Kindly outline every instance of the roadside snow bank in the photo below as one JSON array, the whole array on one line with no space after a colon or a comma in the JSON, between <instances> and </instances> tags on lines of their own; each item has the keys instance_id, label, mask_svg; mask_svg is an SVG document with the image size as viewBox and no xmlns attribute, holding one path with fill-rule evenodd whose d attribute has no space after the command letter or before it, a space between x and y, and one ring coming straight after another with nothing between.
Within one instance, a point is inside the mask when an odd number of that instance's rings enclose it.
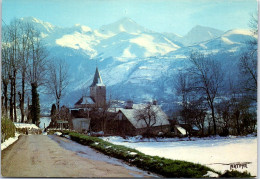
<instances>
[{"instance_id":1,"label":"roadside snow bank","mask_svg":"<svg viewBox=\"0 0 260 179\"><path fill-rule=\"evenodd\" d=\"M61 136L63 134L60 132L55 132L54 134L58 136Z\"/></svg>"},{"instance_id":2,"label":"roadside snow bank","mask_svg":"<svg viewBox=\"0 0 260 179\"><path fill-rule=\"evenodd\" d=\"M34 124L20 123L18 123L14 122L15 127L18 128L22 128L35 129L39 129L39 127L38 127Z\"/></svg>"},{"instance_id":3,"label":"roadside snow bank","mask_svg":"<svg viewBox=\"0 0 260 179\"><path fill-rule=\"evenodd\" d=\"M3 150L12 144L17 140L18 140L18 138L20 134L16 133L15 132L15 137L10 138L6 140L2 143L1 144L1 152Z\"/></svg>"}]
</instances>

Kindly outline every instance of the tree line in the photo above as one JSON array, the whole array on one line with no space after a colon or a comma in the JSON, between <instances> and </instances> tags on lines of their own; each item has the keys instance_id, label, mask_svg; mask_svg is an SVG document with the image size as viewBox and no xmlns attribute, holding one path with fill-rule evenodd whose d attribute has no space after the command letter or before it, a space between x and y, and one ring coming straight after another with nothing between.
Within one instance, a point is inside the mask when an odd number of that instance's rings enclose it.
<instances>
[{"instance_id":1,"label":"tree line","mask_svg":"<svg viewBox=\"0 0 260 179\"><path fill-rule=\"evenodd\" d=\"M247 50L240 55L239 63L238 67L239 75L238 77L233 76L229 77L222 67L221 61L214 59L213 55L203 53L196 51L191 52L189 58L190 64L192 65L180 71L175 82L175 88L179 96L181 96L180 110L178 111L180 116L179 122L186 124L197 126L200 130L202 135L209 134L207 135L213 134L230 135L228 134L241 135L256 132L256 126L257 120L256 113L257 91L257 38L251 38L247 43ZM253 35L257 35L257 17L253 17L250 23ZM224 86L224 81L230 83L225 85Z\"/></svg>"},{"instance_id":2,"label":"tree line","mask_svg":"<svg viewBox=\"0 0 260 179\"><path fill-rule=\"evenodd\" d=\"M5 24L2 29L2 91L2 114L7 116L14 122L30 122L39 126L40 112L39 89L41 89L53 96L59 109L60 100L62 95L64 95L64 91L68 84L68 67L64 60L52 58L53 54L49 54L43 41L41 36L41 32L31 23L17 19L13 19L9 25ZM20 116L17 115L17 109L20 109ZM28 107L25 107L26 103Z\"/></svg>"}]
</instances>

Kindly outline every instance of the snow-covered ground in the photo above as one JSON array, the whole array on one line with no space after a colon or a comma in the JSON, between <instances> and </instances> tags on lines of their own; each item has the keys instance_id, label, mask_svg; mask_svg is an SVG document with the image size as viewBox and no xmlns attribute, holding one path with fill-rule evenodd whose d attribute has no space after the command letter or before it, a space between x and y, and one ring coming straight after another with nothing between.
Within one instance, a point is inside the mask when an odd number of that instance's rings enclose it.
<instances>
[{"instance_id":1,"label":"snow-covered ground","mask_svg":"<svg viewBox=\"0 0 260 179\"><path fill-rule=\"evenodd\" d=\"M6 140L2 143L1 144L1 150L3 150L15 142L18 138L20 134L16 133L15 132L15 137L10 138Z\"/></svg>"},{"instance_id":2,"label":"snow-covered ground","mask_svg":"<svg viewBox=\"0 0 260 179\"><path fill-rule=\"evenodd\" d=\"M237 137L233 136L227 137L203 138L191 138L191 141L187 138L181 138L183 139L175 138L157 139L157 141L153 139L149 141L148 139L142 140L139 136L126 139L119 137L103 137L103 139L115 144L122 145L129 147L134 148L146 154L154 156L158 156L172 159L183 160L203 164L214 169L218 171L224 172L226 170L230 170L230 163L238 163L251 162L247 166L247 168L236 168L236 170L241 171L249 171L252 175L257 176L257 137L253 136L241 137Z\"/></svg>"}]
</instances>

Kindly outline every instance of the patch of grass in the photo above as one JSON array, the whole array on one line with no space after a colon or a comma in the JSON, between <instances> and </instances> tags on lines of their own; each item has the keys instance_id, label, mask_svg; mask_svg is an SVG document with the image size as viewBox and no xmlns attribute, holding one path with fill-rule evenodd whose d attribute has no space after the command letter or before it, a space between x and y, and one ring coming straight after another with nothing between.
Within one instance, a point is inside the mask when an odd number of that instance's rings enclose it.
<instances>
[{"instance_id":1,"label":"patch of grass","mask_svg":"<svg viewBox=\"0 0 260 179\"><path fill-rule=\"evenodd\" d=\"M7 117L6 116L2 116L1 119L1 143L8 139L8 138L16 136L15 135L15 126L13 122Z\"/></svg>"},{"instance_id":2,"label":"patch of grass","mask_svg":"<svg viewBox=\"0 0 260 179\"><path fill-rule=\"evenodd\" d=\"M202 165L184 161L167 159L163 157L145 155L145 154L133 149L120 145L115 145L96 137L86 136L88 135L80 134L75 132L63 131L63 135L70 135L71 139L81 144L90 146L91 147L109 156L124 160L125 161L142 169L156 173L165 177L173 177L171 178L180 177L192 177L194 178L203 177L203 175L207 174L207 171L211 171L219 174L221 174L208 167Z\"/></svg>"},{"instance_id":3,"label":"patch of grass","mask_svg":"<svg viewBox=\"0 0 260 179\"><path fill-rule=\"evenodd\" d=\"M253 177L249 172L245 171L242 173L238 171L233 170L231 171L226 171L219 177L226 178L248 178Z\"/></svg>"}]
</instances>

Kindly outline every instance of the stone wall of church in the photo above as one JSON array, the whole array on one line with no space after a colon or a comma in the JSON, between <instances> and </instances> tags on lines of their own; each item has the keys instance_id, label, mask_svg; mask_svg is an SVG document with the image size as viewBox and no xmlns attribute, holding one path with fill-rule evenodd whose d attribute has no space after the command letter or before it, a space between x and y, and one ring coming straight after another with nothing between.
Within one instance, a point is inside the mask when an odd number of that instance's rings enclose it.
<instances>
[{"instance_id":1,"label":"stone wall of church","mask_svg":"<svg viewBox=\"0 0 260 179\"><path fill-rule=\"evenodd\" d=\"M90 96L94 99L97 106L99 107L105 104L106 102L106 87L104 86L93 86L95 87L90 87Z\"/></svg>"}]
</instances>

